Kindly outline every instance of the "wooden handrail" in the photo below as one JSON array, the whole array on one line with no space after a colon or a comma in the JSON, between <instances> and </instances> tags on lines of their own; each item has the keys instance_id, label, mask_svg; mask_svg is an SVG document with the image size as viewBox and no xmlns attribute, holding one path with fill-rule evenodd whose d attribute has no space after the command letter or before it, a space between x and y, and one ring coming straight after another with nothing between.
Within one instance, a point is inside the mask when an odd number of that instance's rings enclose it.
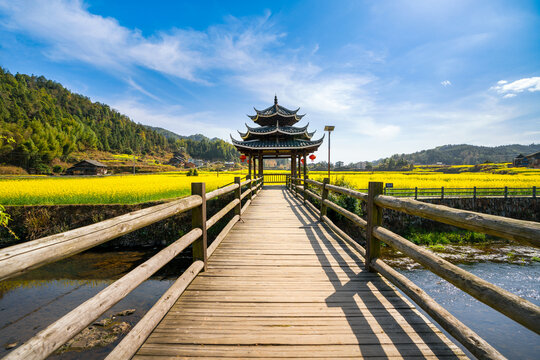
<instances>
[{"instance_id":1,"label":"wooden handrail","mask_svg":"<svg viewBox=\"0 0 540 360\"><path fill-rule=\"evenodd\" d=\"M330 190L368 202L372 198L370 202L374 208L387 208L469 229L499 236L529 244L538 247L540 223L512 219L462 210L406 199L398 199L390 196L378 195L376 190L370 195L329 184L326 177L322 187L322 197L308 191L304 192L321 203L321 210L310 207L313 212L318 212L322 220L345 241L355 246L365 259L369 269L380 273L411 297L421 307L436 320L471 352L480 359L496 359L504 357L475 333L450 314L417 286L379 259L376 252L369 255L371 250L365 250L326 216L326 209L330 208L362 227L369 229L375 245L380 240L404 253L425 267L474 297L533 331L540 333L540 307L524 299L475 276L382 227L377 223L371 225L363 219L329 200L327 195ZM301 187L294 184L294 177L289 184L291 191ZM379 184L379 193L383 186ZM306 179L306 183L313 182Z\"/></svg>"},{"instance_id":2,"label":"wooden handrail","mask_svg":"<svg viewBox=\"0 0 540 360\"><path fill-rule=\"evenodd\" d=\"M241 201L240 197L241 179L236 177L235 184L204 194L204 183L192 183L192 193L198 194L167 203L144 209L88 226L4 249L0 253L0 274L6 278L12 277L30 269L72 255L119 236L182 212L193 209L192 215L193 223L196 227L176 241L82 304L55 322L7 355L4 359L44 359L100 316L192 243L194 256L203 256L195 252L204 252L204 257L194 262L188 269L162 297L151 310L137 325L133 334L125 337L126 343L111 353L111 358L123 358L127 347L135 342L142 342L170 308L197 274L205 269L207 256L211 256L219 244L240 218L240 213L236 214L222 230L209 247L200 239L206 236L206 230L214 225L232 209L244 210L252 201L247 199L244 209L240 209ZM236 197L207 221L205 207L207 199L223 195L235 191ZM255 197L262 184L262 177L245 182L251 184L249 191ZM203 249L195 249L196 244ZM45 259L35 259L41 255ZM46 251L53 252L47 255Z\"/></svg>"},{"instance_id":3,"label":"wooden handrail","mask_svg":"<svg viewBox=\"0 0 540 360\"><path fill-rule=\"evenodd\" d=\"M305 181L310 184L317 186L321 188L323 185L323 183L310 179L306 179Z\"/></svg>"},{"instance_id":4,"label":"wooden handrail","mask_svg":"<svg viewBox=\"0 0 540 360\"><path fill-rule=\"evenodd\" d=\"M190 196L185 198L143 209L87 226L5 248L0 250L0 281L13 277L46 264L54 262L73 255L123 235L172 216L190 210L202 204L201 196Z\"/></svg>"},{"instance_id":5,"label":"wooden handrail","mask_svg":"<svg viewBox=\"0 0 540 360\"><path fill-rule=\"evenodd\" d=\"M206 199L209 200L213 199L213 198L227 194L233 191L238 188L238 184L232 184L227 186L219 189L217 189L206 194Z\"/></svg>"},{"instance_id":6,"label":"wooden handrail","mask_svg":"<svg viewBox=\"0 0 540 360\"><path fill-rule=\"evenodd\" d=\"M437 205L410 199L400 199L389 196L379 195L374 200L378 206L437 221L474 231L482 232L488 234L501 237L535 247L540 247L540 223L529 221L513 219L463 210L456 209L442 205Z\"/></svg>"},{"instance_id":7,"label":"wooden handrail","mask_svg":"<svg viewBox=\"0 0 540 360\"><path fill-rule=\"evenodd\" d=\"M368 194L353 190L329 184L326 187L330 190L336 192L362 200L367 202L368 198Z\"/></svg>"},{"instance_id":8,"label":"wooden handrail","mask_svg":"<svg viewBox=\"0 0 540 360\"><path fill-rule=\"evenodd\" d=\"M540 307L524 299L490 283L452 264L429 251L386 229L379 226L373 227L373 235L384 242L402 252L431 271L482 302L533 331L540 334Z\"/></svg>"},{"instance_id":9,"label":"wooden handrail","mask_svg":"<svg viewBox=\"0 0 540 360\"><path fill-rule=\"evenodd\" d=\"M194 229L175 242L159 252L151 258L131 271L67 314L53 323L7 355L3 360L26 359L24 360L44 359L66 342L89 325L111 307L122 299L134 289L177 255L202 235L201 229Z\"/></svg>"},{"instance_id":10,"label":"wooden handrail","mask_svg":"<svg viewBox=\"0 0 540 360\"><path fill-rule=\"evenodd\" d=\"M206 223L207 225L207 229L211 228L214 225L222 218L228 213L236 206L240 203L240 199L235 199L228 203L228 204L215 214L209 219L208 219Z\"/></svg>"},{"instance_id":11,"label":"wooden handrail","mask_svg":"<svg viewBox=\"0 0 540 360\"><path fill-rule=\"evenodd\" d=\"M203 269L204 265L203 261L195 261L175 282L122 340L108 355L104 360L119 360L130 359L138 350L145 340L159 323L192 281Z\"/></svg>"},{"instance_id":12,"label":"wooden handrail","mask_svg":"<svg viewBox=\"0 0 540 360\"><path fill-rule=\"evenodd\" d=\"M350 220L357 225L364 229L367 227L367 221L363 219L359 216L328 200L324 200L323 203L329 208L330 208L339 213Z\"/></svg>"}]
</instances>

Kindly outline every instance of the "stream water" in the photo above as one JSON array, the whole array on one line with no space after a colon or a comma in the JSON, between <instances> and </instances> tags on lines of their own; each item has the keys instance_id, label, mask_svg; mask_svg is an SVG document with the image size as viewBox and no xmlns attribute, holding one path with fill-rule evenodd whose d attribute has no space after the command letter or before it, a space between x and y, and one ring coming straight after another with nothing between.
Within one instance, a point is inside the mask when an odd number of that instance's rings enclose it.
<instances>
[{"instance_id":1,"label":"stream water","mask_svg":"<svg viewBox=\"0 0 540 360\"><path fill-rule=\"evenodd\" d=\"M8 353L6 345L23 343L51 323L91 297L152 255L148 252L87 252L43 267L11 280L0 282L0 358ZM540 352L540 337L532 332L479 302L431 273L421 269L410 269L403 272L447 309L510 359L538 359ZM489 262L459 265L469 271L536 304L540 304L540 263L534 262L523 265ZM191 259L179 258L141 285L102 316L107 317L127 309L136 309L133 314L122 316L122 320L134 325L171 285L175 279L174 274L178 274L190 264ZM88 359L103 358L119 342L120 338L109 345L80 352L70 351L53 355L52 359Z\"/></svg>"},{"instance_id":2,"label":"stream water","mask_svg":"<svg viewBox=\"0 0 540 360\"><path fill-rule=\"evenodd\" d=\"M452 314L464 323L505 356L509 359L525 359L536 360L540 358L540 336L480 302L429 271L421 269L401 270L401 272L425 291ZM522 265L502 263L484 262L474 264L458 265L463 269L475 275L536 304L540 306L540 263L534 262L527 265ZM435 325L440 326L432 320Z\"/></svg>"}]
</instances>

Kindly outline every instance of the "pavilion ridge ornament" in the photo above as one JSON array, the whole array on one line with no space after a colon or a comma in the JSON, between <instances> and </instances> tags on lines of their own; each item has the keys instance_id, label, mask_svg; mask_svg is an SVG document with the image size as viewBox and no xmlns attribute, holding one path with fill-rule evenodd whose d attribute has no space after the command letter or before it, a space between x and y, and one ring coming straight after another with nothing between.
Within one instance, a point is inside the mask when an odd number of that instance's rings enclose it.
<instances>
[{"instance_id":1,"label":"pavilion ridge ornament","mask_svg":"<svg viewBox=\"0 0 540 360\"><path fill-rule=\"evenodd\" d=\"M232 143L243 156L248 158L257 160L258 170L254 166L254 173L258 173L260 177L263 172L263 159L291 158L291 173L295 176L303 163L305 173L306 156L311 153L317 150L323 141L324 136L317 140L311 140L316 131L310 132L308 130L309 123L301 127L295 126L305 115L296 114L300 109L290 110L278 104L277 96L275 96L273 105L263 110L258 110L255 108L256 115L248 115L257 126L252 127L246 124L247 131L243 133L239 131L241 140L236 140L231 136ZM251 176L251 163L253 162L248 161ZM310 157L311 160L315 159Z\"/></svg>"}]
</instances>

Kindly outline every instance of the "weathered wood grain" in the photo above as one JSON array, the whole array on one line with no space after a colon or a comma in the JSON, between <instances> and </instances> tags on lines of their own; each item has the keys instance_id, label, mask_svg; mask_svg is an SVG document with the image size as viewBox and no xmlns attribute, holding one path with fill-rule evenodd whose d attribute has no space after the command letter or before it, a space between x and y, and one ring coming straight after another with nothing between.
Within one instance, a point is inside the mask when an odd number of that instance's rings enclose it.
<instances>
[{"instance_id":1,"label":"weathered wood grain","mask_svg":"<svg viewBox=\"0 0 540 360\"><path fill-rule=\"evenodd\" d=\"M5 360L36 359L45 359L58 348L82 330L129 293L202 235L202 230L197 228L192 230L175 242L159 252L151 258L131 271L61 318L4 357Z\"/></svg>"},{"instance_id":2,"label":"weathered wood grain","mask_svg":"<svg viewBox=\"0 0 540 360\"><path fill-rule=\"evenodd\" d=\"M219 245L213 248L207 271L199 274L187 288L138 351L134 358L148 359L173 357L184 358L311 358L410 358L465 358L464 354L379 275L363 270L363 258L356 247L340 239L297 199L282 187L264 188L242 215L242 221L235 223Z\"/></svg>"},{"instance_id":3,"label":"weathered wood grain","mask_svg":"<svg viewBox=\"0 0 540 360\"><path fill-rule=\"evenodd\" d=\"M377 226L373 228L373 235L384 242L404 253L431 271L477 299L540 335L540 307L514 294L488 282L435 255L428 250L412 243L406 239L381 227Z\"/></svg>"},{"instance_id":4,"label":"weathered wood grain","mask_svg":"<svg viewBox=\"0 0 540 360\"><path fill-rule=\"evenodd\" d=\"M529 246L540 247L540 223L532 221L519 220L498 216L457 209L441 205L432 204L410 199L405 199L382 195L375 197L375 204L382 207L404 212L408 214L418 216L452 225L469 230L482 232L488 234L519 242Z\"/></svg>"},{"instance_id":5,"label":"weathered wood grain","mask_svg":"<svg viewBox=\"0 0 540 360\"><path fill-rule=\"evenodd\" d=\"M195 261L175 282L162 296L137 324L121 341L106 358L106 360L115 360L128 359L132 357L169 310L191 282L199 273L204 268L204 262L200 261Z\"/></svg>"},{"instance_id":6,"label":"weathered wood grain","mask_svg":"<svg viewBox=\"0 0 540 360\"><path fill-rule=\"evenodd\" d=\"M60 260L146 226L201 205L203 199L199 196L191 196L181 199L136 211L97 223L58 234L27 242L0 250L0 281L13 277L46 264Z\"/></svg>"}]
</instances>

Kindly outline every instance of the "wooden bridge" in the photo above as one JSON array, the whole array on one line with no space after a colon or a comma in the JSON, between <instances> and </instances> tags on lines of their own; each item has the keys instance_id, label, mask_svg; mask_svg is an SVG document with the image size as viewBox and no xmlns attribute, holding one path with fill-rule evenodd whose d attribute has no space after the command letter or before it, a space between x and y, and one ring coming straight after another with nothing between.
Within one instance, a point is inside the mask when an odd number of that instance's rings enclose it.
<instances>
[{"instance_id":1,"label":"wooden bridge","mask_svg":"<svg viewBox=\"0 0 540 360\"><path fill-rule=\"evenodd\" d=\"M110 354L106 359L225 358L374 358L435 359L466 358L465 354L415 308L413 304L396 290L397 286L478 358L504 358L501 354L430 298L426 293L377 257L380 240L395 247L438 275L535 332L540 333L540 311L539 307L468 273L382 227L382 208L389 208L478 231L500 236L539 247L540 224L465 211L382 195L382 183L372 183L367 194L311 180L287 177L287 186L262 186L262 178L243 181L238 177L232 185L207 193L202 183L192 184L192 196L104 221L90 226L0 250L0 281L31 269L71 255L175 214L191 210L193 230L8 354L4 359L43 359L87 326L185 248L192 244L194 262ZM367 242L365 250L330 220L329 211L339 213L366 231ZM330 191L367 202L367 221L331 201ZM231 202L207 219L206 208L207 201L230 193L235 196ZM234 212L232 218L208 247L206 231L230 212Z\"/></svg>"}]
</instances>

